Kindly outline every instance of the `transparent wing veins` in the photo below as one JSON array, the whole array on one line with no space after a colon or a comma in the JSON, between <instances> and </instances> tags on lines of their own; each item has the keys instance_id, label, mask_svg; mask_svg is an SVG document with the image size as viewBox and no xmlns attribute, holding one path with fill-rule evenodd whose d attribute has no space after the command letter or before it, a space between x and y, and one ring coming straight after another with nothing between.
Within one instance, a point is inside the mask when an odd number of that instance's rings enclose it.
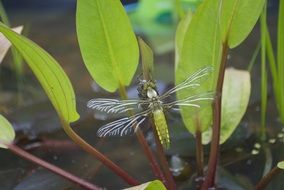
<instances>
[{"instance_id":1,"label":"transparent wing veins","mask_svg":"<svg viewBox=\"0 0 284 190\"><path fill-rule=\"evenodd\" d=\"M211 92L207 92L209 93L205 93L191 96L181 100L177 100L169 103L165 103L164 105L169 108L171 108L175 110L177 110L179 109L174 107L177 106L186 106L200 108L201 106L196 102L205 101L210 101L214 100L215 93Z\"/></svg>"},{"instance_id":2,"label":"transparent wing veins","mask_svg":"<svg viewBox=\"0 0 284 190\"><path fill-rule=\"evenodd\" d=\"M160 96L161 99L165 98L174 93L181 90L188 88L198 87L201 85L198 83L198 79L200 79L204 77L210 75L208 74L212 71L212 67L206 67L204 68L199 70L193 74L191 76L181 83L177 85L171 89L167 91L167 92Z\"/></svg>"},{"instance_id":3,"label":"transparent wing veins","mask_svg":"<svg viewBox=\"0 0 284 190\"><path fill-rule=\"evenodd\" d=\"M122 113L136 109L137 109L139 104L144 104L148 103L142 100L121 100L111 99L99 98L95 98L97 99L92 99L87 103L87 107L98 110L103 112L110 113Z\"/></svg>"},{"instance_id":4,"label":"transparent wing veins","mask_svg":"<svg viewBox=\"0 0 284 190\"><path fill-rule=\"evenodd\" d=\"M146 110L146 111L140 113L132 116L130 117L125 117L112 122L105 125L99 128L98 132L97 130L97 135L100 137L113 136L118 135L123 136L131 133L136 131L140 125L140 124L144 122L148 114L152 112L150 110Z\"/></svg>"}]
</instances>

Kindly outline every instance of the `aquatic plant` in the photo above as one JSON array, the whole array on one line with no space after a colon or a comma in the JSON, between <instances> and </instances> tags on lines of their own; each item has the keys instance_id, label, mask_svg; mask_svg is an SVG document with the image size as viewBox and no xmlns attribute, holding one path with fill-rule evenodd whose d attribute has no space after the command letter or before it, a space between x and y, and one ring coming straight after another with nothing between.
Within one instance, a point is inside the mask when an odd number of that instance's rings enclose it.
<instances>
[{"instance_id":1,"label":"aquatic plant","mask_svg":"<svg viewBox=\"0 0 284 190\"><path fill-rule=\"evenodd\" d=\"M284 49L284 42L283 38L284 28L284 4L283 0L280 0L279 3L278 23L277 36L277 46L276 57L274 53L275 52L272 45L271 39L268 28L266 22L266 20L263 21L263 27L261 35L262 40L265 45L264 52L265 50L264 55L267 59L269 64L269 68L272 76L274 94L277 108L279 113L280 120L283 124L284 122L284 82L283 84L284 78L284 57L283 53Z\"/></svg>"},{"instance_id":2,"label":"aquatic plant","mask_svg":"<svg viewBox=\"0 0 284 190\"><path fill-rule=\"evenodd\" d=\"M228 0L224 1L216 0L205 0L200 5L192 17L192 13L185 13L179 5L179 1L175 1L180 19L176 34L175 87L168 92L177 92L176 105L180 106L183 121L188 131L196 136L196 153L197 175L206 179L200 183L202 189L206 190L215 186L216 170L219 151L219 145L227 140L237 126L245 112L250 94L250 77L247 72L231 69L226 70L228 52L242 43L249 34L256 23L264 7L265 0ZM156 154L149 146L142 132L136 124L140 124L141 115L131 118L133 109L126 105L132 105L152 98L162 97L154 93L155 85L149 87L147 81L151 85L152 73L154 60L152 50L141 38L137 39L133 31L127 15L121 3L115 0L77 0L76 25L79 44L84 63L93 79L104 89L109 92L119 91L122 100L96 99L90 102L89 106L108 112L120 112L122 107L124 112L129 114L128 119L106 125L109 132L119 125L135 127L135 132L155 177L161 181L145 185L152 188L166 189L162 183L170 190L177 189L168 165L163 146L168 147L168 136L159 135L159 128L153 127L154 134L157 147ZM39 81L59 116L63 129L72 140L88 153L100 161L117 175L130 185L137 185L141 183L79 136L69 124L79 119L76 106L74 89L67 75L54 58L36 44L25 37L14 32L6 25L0 22L0 32L10 41L25 60ZM13 142L15 135L11 126L5 118L1 116L1 123L0 144L1 148L8 148L15 153L38 164L50 169L49 165L26 153L14 146ZM147 84L145 90L143 82L140 93L142 100L138 101L127 100L126 88L132 81L139 62L139 53L141 54L143 71L143 79ZM188 100L196 94L201 96L203 92L211 92L215 94L213 104L209 101L203 105L204 109L200 109L198 104L186 107L181 105L183 100ZM213 69L212 74L207 76L207 80L203 81L199 88L187 88L196 83L186 83L195 72L208 67ZM208 168L204 173L204 157L202 144L205 140L211 145ZM209 139L203 138L206 133L211 134ZM280 161L278 168L283 169L283 165ZM272 173L276 173L280 170L276 168ZM262 25L262 31L265 31L265 25ZM163 117L164 123L165 117L160 113L159 117ZM79 179L72 178L78 184ZM266 65L263 58L262 66ZM111 102L110 107L105 107L105 102L108 106ZM264 37L261 45L264 47ZM284 49L280 44L278 49ZM193 102L183 102L188 105ZM155 111L151 108L149 114ZM61 172L61 176L68 176ZM266 19L264 14L261 19ZM53 172L60 171L56 168ZM212 100L211 96L206 98Z\"/></svg>"}]
</instances>

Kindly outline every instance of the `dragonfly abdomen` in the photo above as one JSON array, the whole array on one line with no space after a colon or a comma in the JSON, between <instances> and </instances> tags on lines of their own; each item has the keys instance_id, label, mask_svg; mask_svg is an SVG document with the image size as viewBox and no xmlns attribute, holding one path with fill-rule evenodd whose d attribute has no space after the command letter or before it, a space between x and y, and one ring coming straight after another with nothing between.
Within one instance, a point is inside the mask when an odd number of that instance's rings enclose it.
<instances>
[{"instance_id":1,"label":"dragonfly abdomen","mask_svg":"<svg viewBox=\"0 0 284 190\"><path fill-rule=\"evenodd\" d=\"M159 139L161 143L165 149L169 148L170 144L170 141L168 129L164 113L162 109L158 109L153 112L153 116L155 125L159 138Z\"/></svg>"}]
</instances>

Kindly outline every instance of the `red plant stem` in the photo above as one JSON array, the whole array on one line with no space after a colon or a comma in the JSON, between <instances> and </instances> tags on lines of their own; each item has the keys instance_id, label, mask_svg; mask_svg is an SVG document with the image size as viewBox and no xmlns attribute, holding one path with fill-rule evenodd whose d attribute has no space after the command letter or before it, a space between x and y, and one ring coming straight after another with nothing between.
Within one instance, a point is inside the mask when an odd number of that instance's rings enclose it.
<instances>
[{"instance_id":1,"label":"red plant stem","mask_svg":"<svg viewBox=\"0 0 284 190\"><path fill-rule=\"evenodd\" d=\"M228 50L227 42L226 40L223 44L222 57L220 66L219 70L219 74L217 83L216 92L217 95L214 102L213 103L213 119L212 140L211 142L209 159L207 175L206 174L205 180L201 188L203 190L208 190L209 187L213 187L215 184L215 179L219 149L220 134L221 126L221 110L222 90L226 63Z\"/></svg>"},{"instance_id":2,"label":"red plant stem","mask_svg":"<svg viewBox=\"0 0 284 190\"><path fill-rule=\"evenodd\" d=\"M36 149L40 149L45 151L60 152L64 152L80 150L80 147L79 147L70 140L56 140L42 139L41 141L35 142L28 144L23 147L24 150L28 151Z\"/></svg>"},{"instance_id":3,"label":"red plant stem","mask_svg":"<svg viewBox=\"0 0 284 190\"><path fill-rule=\"evenodd\" d=\"M95 148L82 139L82 138L75 133L71 127L70 128L68 123L62 122L63 126L64 129L67 134L72 140L86 151L86 152L95 157L99 160L106 166L119 176L126 182L130 185L139 185L139 182L128 174L127 172L122 169L117 165L114 163L104 155Z\"/></svg>"},{"instance_id":4,"label":"red plant stem","mask_svg":"<svg viewBox=\"0 0 284 190\"><path fill-rule=\"evenodd\" d=\"M281 169L277 167L274 167L272 170L259 181L255 188L255 190L263 190L276 175L280 173Z\"/></svg>"},{"instance_id":5,"label":"red plant stem","mask_svg":"<svg viewBox=\"0 0 284 190\"><path fill-rule=\"evenodd\" d=\"M144 152L149 160L151 160L150 163L150 165L152 169L155 176L159 179L164 182L166 181L165 177L156 160L151 150L148 145L146 140L142 132L138 129L136 133L137 136L140 143L142 147Z\"/></svg>"},{"instance_id":6,"label":"red plant stem","mask_svg":"<svg viewBox=\"0 0 284 190\"><path fill-rule=\"evenodd\" d=\"M159 139L157 131L155 126L153 122L154 121L151 121L151 125L153 130L156 144L157 148L157 152L159 159L161 163L162 168L165 174L166 180L167 181L166 185L168 190L172 190L176 189L176 186L172 175L169 169L169 166L167 160L165 156L164 149Z\"/></svg>"},{"instance_id":7,"label":"red plant stem","mask_svg":"<svg viewBox=\"0 0 284 190\"><path fill-rule=\"evenodd\" d=\"M80 186L85 189L90 190L100 190L103 188L100 188L68 172L61 169L56 166L49 163L29 153L23 150L17 146L13 144L9 144L11 145L8 145L9 150L15 154L38 165L49 170L54 173L59 175L72 182L79 185Z\"/></svg>"},{"instance_id":8,"label":"red plant stem","mask_svg":"<svg viewBox=\"0 0 284 190\"><path fill-rule=\"evenodd\" d=\"M197 135L195 135L196 141L196 157L197 173L197 177L203 177L204 173L203 171L204 165L204 158L203 151L202 138L202 134L200 130L198 129L195 134Z\"/></svg>"},{"instance_id":9,"label":"red plant stem","mask_svg":"<svg viewBox=\"0 0 284 190\"><path fill-rule=\"evenodd\" d=\"M138 127L138 129L136 133L136 135L140 144L141 145L144 152L149 161L151 167L153 172L156 177L163 181L165 181L165 179L164 175L157 162L155 157L148 144L144 136L144 135ZM119 89L120 95L122 99L128 99L128 97L124 86L120 86ZM133 113L128 113L131 114Z\"/></svg>"}]
</instances>

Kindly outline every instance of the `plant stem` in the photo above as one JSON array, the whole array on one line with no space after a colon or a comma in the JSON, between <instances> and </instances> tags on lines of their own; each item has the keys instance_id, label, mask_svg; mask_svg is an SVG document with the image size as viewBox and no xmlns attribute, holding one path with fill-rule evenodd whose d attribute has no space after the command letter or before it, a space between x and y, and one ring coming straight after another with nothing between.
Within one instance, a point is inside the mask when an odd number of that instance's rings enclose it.
<instances>
[{"instance_id":1,"label":"plant stem","mask_svg":"<svg viewBox=\"0 0 284 190\"><path fill-rule=\"evenodd\" d=\"M167 188L168 190L172 190L176 189L176 186L172 175L169 169L169 166L166 158L165 155L163 147L159 139L157 131L155 126L152 120L151 119L151 123L150 121L153 130L156 144L157 148L157 152L159 159L160 160L163 171L164 171L167 182Z\"/></svg>"},{"instance_id":2,"label":"plant stem","mask_svg":"<svg viewBox=\"0 0 284 190\"><path fill-rule=\"evenodd\" d=\"M276 175L280 173L281 169L276 166L277 167L275 167L265 176L259 181L255 188L255 190L263 190Z\"/></svg>"},{"instance_id":3,"label":"plant stem","mask_svg":"<svg viewBox=\"0 0 284 190\"><path fill-rule=\"evenodd\" d=\"M197 173L197 177L203 177L204 175L203 169L204 167L204 160L202 140L202 134L199 127L198 127L195 134L196 144L196 161ZM200 122L198 120L198 125L196 126L200 126Z\"/></svg>"},{"instance_id":4,"label":"plant stem","mask_svg":"<svg viewBox=\"0 0 284 190\"><path fill-rule=\"evenodd\" d=\"M264 176L268 174L272 167L273 162L273 158L272 153L270 148L267 144L263 143L262 142L262 146L265 154L265 161L263 173L262 177L263 176Z\"/></svg>"},{"instance_id":5,"label":"plant stem","mask_svg":"<svg viewBox=\"0 0 284 190\"><path fill-rule=\"evenodd\" d=\"M224 78L225 69L227 58L228 48L227 41L226 39L224 43L223 41L222 55L221 64L220 63L219 73L216 90L217 95L214 102L213 103L213 119L212 140L211 142L209 159L207 176L206 177L201 189L204 190L208 190L209 187L213 187L215 184L215 177L216 173L218 156L219 150L220 132L221 128L221 108L222 94L222 90Z\"/></svg>"},{"instance_id":6,"label":"plant stem","mask_svg":"<svg viewBox=\"0 0 284 190\"><path fill-rule=\"evenodd\" d=\"M266 137L266 130L265 126L266 122L266 118L267 100L267 82L266 63L266 19L266 2L265 4L260 18L261 32L261 124L260 137L262 141L265 141Z\"/></svg>"},{"instance_id":7,"label":"plant stem","mask_svg":"<svg viewBox=\"0 0 284 190\"><path fill-rule=\"evenodd\" d=\"M256 62L256 59L259 53L261 47L261 43L259 42L256 47L254 51L251 59L248 65L247 69L251 74L251 71L253 67Z\"/></svg>"},{"instance_id":8,"label":"plant stem","mask_svg":"<svg viewBox=\"0 0 284 190\"><path fill-rule=\"evenodd\" d=\"M73 131L73 130L66 122L62 121L63 128L69 137L77 144L81 147L87 152L98 159L99 160L106 166L119 176L126 182L130 185L138 185L139 183L137 180L132 177L126 172L100 152L85 141Z\"/></svg>"},{"instance_id":9,"label":"plant stem","mask_svg":"<svg viewBox=\"0 0 284 190\"><path fill-rule=\"evenodd\" d=\"M155 176L159 179L164 182L166 182L166 179L164 175L151 150L148 145L146 140L141 130L139 128L136 133L136 134L146 156L147 156L148 160L150 160L150 165L152 169Z\"/></svg>"},{"instance_id":10,"label":"plant stem","mask_svg":"<svg viewBox=\"0 0 284 190\"><path fill-rule=\"evenodd\" d=\"M165 178L163 173L158 164L155 157L148 144L143 133L142 132L138 127L137 130L136 135L140 144L141 145L144 152L149 161L150 165L155 176L161 180L165 182ZM120 85L119 89L120 95L122 99L128 99L127 93L126 92L125 87ZM133 113L129 113L130 115Z\"/></svg>"},{"instance_id":11,"label":"plant stem","mask_svg":"<svg viewBox=\"0 0 284 190\"><path fill-rule=\"evenodd\" d=\"M49 170L54 173L61 176L70 181L76 184L77 184L83 188L89 190L98 190L102 189L74 175L57 167L57 166L51 164L31 154L23 150L17 146L13 144L9 144L11 145L8 145L9 150L15 154L38 165Z\"/></svg>"}]
</instances>

